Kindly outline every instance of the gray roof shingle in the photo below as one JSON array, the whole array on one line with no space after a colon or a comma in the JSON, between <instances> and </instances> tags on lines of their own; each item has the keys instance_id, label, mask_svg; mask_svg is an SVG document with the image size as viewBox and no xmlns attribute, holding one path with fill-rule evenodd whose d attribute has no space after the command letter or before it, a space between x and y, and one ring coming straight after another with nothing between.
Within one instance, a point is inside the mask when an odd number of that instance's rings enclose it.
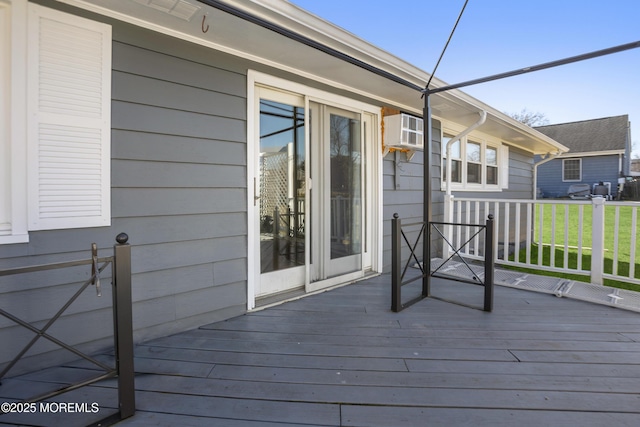
<instances>
[{"instance_id":1,"label":"gray roof shingle","mask_svg":"<svg viewBox=\"0 0 640 427\"><path fill-rule=\"evenodd\" d=\"M546 135L569 148L571 153L578 153L617 150L625 150L628 137L628 130L629 122L628 115L622 115L611 117L536 127L536 130Z\"/></svg>"}]
</instances>

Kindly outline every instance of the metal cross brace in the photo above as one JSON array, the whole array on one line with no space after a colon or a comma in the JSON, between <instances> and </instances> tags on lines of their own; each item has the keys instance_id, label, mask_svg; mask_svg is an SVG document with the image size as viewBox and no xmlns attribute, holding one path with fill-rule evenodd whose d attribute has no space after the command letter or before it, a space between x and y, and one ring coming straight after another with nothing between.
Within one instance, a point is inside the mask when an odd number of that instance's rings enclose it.
<instances>
[{"instance_id":1,"label":"metal cross brace","mask_svg":"<svg viewBox=\"0 0 640 427\"><path fill-rule=\"evenodd\" d=\"M433 225L434 228L451 249L455 252L439 266L435 269L433 273L436 273L441 268L456 255L459 255L461 250L477 236L480 234L484 226L475 226L479 228L476 232L457 249L454 246L444 235L440 229L434 224ZM468 269L472 274L473 278L482 284L484 283L480 280L478 276L464 258L465 257L460 256L460 260L465 264ZM450 225L456 225L454 224L447 224Z\"/></svg>"},{"instance_id":2,"label":"metal cross brace","mask_svg":"<svg viewBox=\"0 0 640 427\"><path fill-rule=\"evenodd\" d=\"M403 278L407 270L412 258L415 260L421 271L424 276L425 272L424 266L420 263L415 254L415 250L425 230L426 224L423 223L414 245L411 245L403 230L400 231L405 242L409 247L411 251L411 254L409 258L406 263L402 273L401 278Z\"/></svg>"},{"instance_id":3,"label":"metal cross brace","mask_svg":"<svg viewBox=\"0 0 640 427\"><path fill-rule=\"evenodd\" d=\"M45 326L40 329L0 308L0 315L5 317L33 332L36 334L6 367L0 373L0 379L4 377L9 370L16 364L41 337L45 338L61 347L66 349L82 358L91 362L100 367L106 371L111 371L113 368L85 354L69 345L50 335L46 332L53 324L71 305L82 293L88 286L93 284L98 273L103 271L111 262L106 262L94 273L90 279L85 282L80 288L58 311L47 323Z\"/></svg>"}]
</instances>

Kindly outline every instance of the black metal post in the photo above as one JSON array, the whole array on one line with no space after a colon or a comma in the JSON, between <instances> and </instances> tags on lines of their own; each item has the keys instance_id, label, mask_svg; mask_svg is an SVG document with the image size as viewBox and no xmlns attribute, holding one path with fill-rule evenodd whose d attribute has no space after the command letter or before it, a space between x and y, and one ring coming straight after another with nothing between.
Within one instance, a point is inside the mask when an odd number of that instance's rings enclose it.
<instances>
[{"instance_id":1,"label":"black metal post","mask_svg":"<svg viewBox=\"0 0 640 427\"><path fill-rule=\"evenodd\" d=\"M287 228L286 251L286 255L289 261L292 259L292 242L295 242L295 237L292 233L293 219L291 207L287 205Z\"/></svg>"},{"instance_id":2,"label":"black metal post","mask_svg":"<svg viewBox=\"0 0 640 427\"><path fill-rule=\"evenodd\" d=\"M432 153L432 124L430 99L430 95L427 91L424 95L423 122L425 133L424 137L423 166L423 220L425 224L425 232L423 238L423 266L422 293L423 297L430 297L430 285L431 277L430 266L431 262L430 239L430 223L432 219L431 208L431 175Z\"/></svg>"},{"instance_id":3,"label":"black metal post","mask_svg":"<svg viewBox=\"0 0 640 427\"><path fill-rule=\"evenodd\" d=\"M114 314L114 335L116 354L116 368L118 375L118 393L120 418L124 419L133 416L135 412L134 354L132 324L131 262L131 248L128 242L128 234L121 233L115 238L118 244L114 246L114 290L113 294Z\"/></svg>"},{"instance_id":4,"label":"black metal post","mask_svg":"<svg viewBox=\"0 0 640 427\"><path fill-rule=\"evenodd\" d=\"M280 223L279 208L277 205L274 210L273 246L273 269L274 271L279 269L280 243Z\"/></svg>"},{"instance_id":5,"label":"black metal post","mask_svg":"<svg viewBox=\"0 0 640 427\"><path fill-rule=\"evenodd\" d=\"M494 262L494 216L490 213L486 222L485 235L485 248L484 252L485 256L484 269L484 311L491 312L493 307L494 270L495 263Z\"/></svg>"},{"instance_id":6,"label":"black metal post","mask_svg":"<svg viewBox=\"0 0 640 427\"><path fill-rule=\"evenodd\" d=\"M291 206L288 207L289 233L290 237L288 253L291 261L291 247L293 243L295 265L298 265L298 226L299 228L298 215L299 206L298 199L298 184L299 182L297 178L298 160L298 147L299 143L298 132L298 111L299 107L293 107L293 154L294 176L288 178L293 180L293 217L291 214Z\"/></svg>"},{"instance_id":7,"label":"black metal post","mask_svg":"<svg viewBox=\"0 0 640 427\"><path fill-rule=\"evenodd\" d=\"M398 214L394 213L391 223L392 243L392 272L391 276L392 282L392 302L391 307L392 311L397 312L402 311L401 289L402 285L401 266L402 262L401 251L401 220Z\"/></svg>"}]
</instances>

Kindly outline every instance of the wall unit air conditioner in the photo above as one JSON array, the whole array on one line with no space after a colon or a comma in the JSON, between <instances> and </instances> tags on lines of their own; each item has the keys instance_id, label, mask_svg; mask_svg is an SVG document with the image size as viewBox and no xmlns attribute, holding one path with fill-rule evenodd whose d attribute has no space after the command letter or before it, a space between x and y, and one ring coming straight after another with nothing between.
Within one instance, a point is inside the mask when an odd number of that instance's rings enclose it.
<instances>
[{"instance_id":1,"label":"wall unit air conditioner","mask_svg":"<svg viewBox=\"0 0 640 427\"><path fill-rule=\"evenodd\" d=\"M390 148L398 148L408 150L407 157L410 160L416 150L423 150L424 146L424 130L423 119L402 113L384 117L384 139L385 151L383 155L387 154Z\"/></svg>"}]
</instances>

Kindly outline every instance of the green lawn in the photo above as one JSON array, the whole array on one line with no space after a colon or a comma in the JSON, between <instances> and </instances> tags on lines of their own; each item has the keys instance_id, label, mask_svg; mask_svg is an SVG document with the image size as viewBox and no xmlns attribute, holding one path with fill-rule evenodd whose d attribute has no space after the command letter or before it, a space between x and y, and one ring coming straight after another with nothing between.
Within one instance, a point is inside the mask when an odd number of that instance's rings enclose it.
<instances>
[{"instance_id":1,"label":"green lawn","mask_svg":"<svg viewBox=\"0 0 640 427\"><path fill-rule=\"evenodd\" d=\"M568 230L567 234L568 250L568 265L570 269L577 269L578 261L578 246L582 246L582 270L590 270L591 262L592 226L592 205L583 205L582 227L579 226L579 205L558 205L542 204L543 208L542 243L542 265L551 267L551 252L552 236L555 235L554 266L562 268L565 254L565 214L568 207ZM630 263L635 264L634 277L640 279L640 232L635 243L635 260L630 260L631 252L632 208L624 206L619 208L619 228L617 246L618 251L617 260L617 275L628 276ZM616 206L605 206L605 239L604 272L613 274L615 240L615 224ZM531 263L537 263L539 247L539 231L538 218L540 205L536 205L534 235L533 239L536 243L531 246ZM606 285L640 291L640 285L614 281L606 280ZM589 277L582 275L561 275L576 280L589 281ZM525 262L525 251L519 251L519 258L521 262ZM555 218L552 214L553 206L555 206ZM559 273L550 273L557 276Z\"/></svg>"}]
</instances>

